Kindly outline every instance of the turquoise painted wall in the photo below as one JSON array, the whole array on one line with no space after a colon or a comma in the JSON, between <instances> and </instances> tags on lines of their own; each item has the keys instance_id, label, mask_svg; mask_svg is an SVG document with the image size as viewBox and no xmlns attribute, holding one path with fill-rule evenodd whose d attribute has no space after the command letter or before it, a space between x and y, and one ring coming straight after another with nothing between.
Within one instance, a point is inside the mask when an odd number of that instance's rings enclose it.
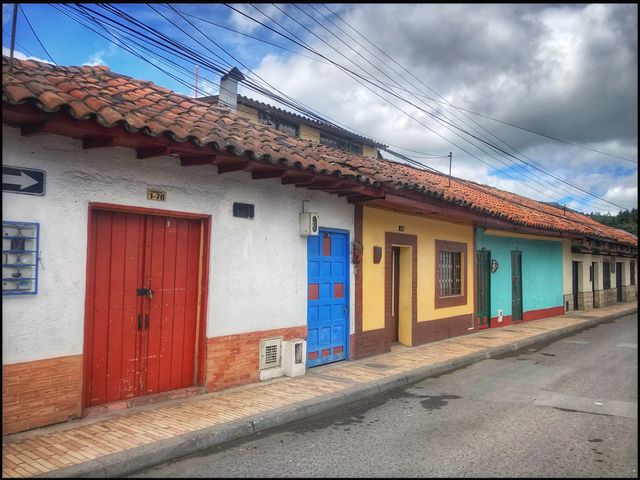
<instances>
[{"instance_id":1,"label":"turquoise painted wall","mask_svg":"<svg viewBox=\"0 0 640 480\"><path fill-rule=\"evenodd\" d=\"M477 231L477 250L485 248L491 252L491 258L498 261L499 267L496 272L490 274L491 282L491 317L497 317L499 308L503 309L503 315L511 315L512 305L511 262L511 251L518 249L522 252L522 284L523 312L561 306L563 305L563 256L562 243L558 241L537 240L486 235L480 227Z\"/></svg>"}]
</instances>

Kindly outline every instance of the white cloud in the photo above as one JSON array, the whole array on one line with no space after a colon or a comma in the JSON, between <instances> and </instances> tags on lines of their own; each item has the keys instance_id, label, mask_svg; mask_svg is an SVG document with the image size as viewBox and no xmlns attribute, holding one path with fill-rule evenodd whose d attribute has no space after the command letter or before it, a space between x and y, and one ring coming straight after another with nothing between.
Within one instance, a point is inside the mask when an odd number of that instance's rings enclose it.
<instances>
[{"instance_id":1,"label":"white cloud","mask_svg":"<svg viewBox=\"0 0 640 480\"><path fill-rule=\"evenodd\" d=\"M94 53L82 64L88 66L92 66L107 65L106 61L103 58L106 52L104 51L99 51Z\"/></svg>"},{"instance_id":2,"label":"white cloud","mask_svg":"<svg viewBox=\"0 0 640 480\"><path fill-rule=\"evenodd\" d=\"M245 33L251 33L262 27L258 24L246 16L252 17L264 23L270 21L256 9L246 4L231 4L235 9L246 14L247 16L232 10L230 18L234 26L239 30ZM282 13L273 5L259 4L257 8L265 14L274 19L282 17Z\"/></svg>"},{"instance_id":3,"label":"white cloud","mask_svg":"<svg viewBox=\"0 0 640 480\"><path fill-rule=\"evenodd\" d=\"M52 62L48 60L42 59L38 57L30 56L20 51L16 50L14 50L14 58L21 60L33 60L50 64L52 64ZM3 46L2 49L3 55L8 56L10 56L10 49L6 47Z\"/></svg>"}]
</instances>

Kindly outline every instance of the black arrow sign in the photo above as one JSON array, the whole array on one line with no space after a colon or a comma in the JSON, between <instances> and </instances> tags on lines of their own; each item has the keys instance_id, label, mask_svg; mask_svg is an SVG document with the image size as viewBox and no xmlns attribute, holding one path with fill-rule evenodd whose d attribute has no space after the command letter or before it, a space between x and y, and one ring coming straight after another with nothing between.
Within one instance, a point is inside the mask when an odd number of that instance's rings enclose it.
<instances>
[{"instance_id":1,"label":"black arrow sign","mask_svg":"<svg viewBox=\"0 0 640 480\"><path fill-rule=\"evenodd\" d=\"M2 166L2 188L3 192L19 193L23 194L43 196L45 192L45 180L46 174L43 170L30 169L18 167Z\"/></svg>"}]
</instances>

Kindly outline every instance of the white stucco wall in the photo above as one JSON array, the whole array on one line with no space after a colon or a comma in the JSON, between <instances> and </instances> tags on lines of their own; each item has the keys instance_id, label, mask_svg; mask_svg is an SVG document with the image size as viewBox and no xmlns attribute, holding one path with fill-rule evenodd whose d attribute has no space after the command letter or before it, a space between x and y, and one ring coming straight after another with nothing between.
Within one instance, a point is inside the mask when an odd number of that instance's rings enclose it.
<instances>
[{"instance_id":1,"label":"white stucco wall","mask_svg":"<svg viewBox=\"0 0 640 480\"><path fill-rule=\"evenodd\" d=\"M572 294L572 267L571 262L576 261L581 262L582 269L580 291L590 292L592 288L589 276L589 268L593 263L597 263L595 273L595 290L603 290L603 261L611 262L612 257L600 255L569 253L568 261L565 261L564 270L564 294ZM630 264L632 259L624 257L614 257L614 263L623 263L622 270L622 285L627 286L631 284ZM610 288L617 288L617 280L615 272L610 275Z\"/></svg>"},{"instance_id":2,"label":"white stucco wall","mask_svg":"<svg viewBox=\"0 0 640 480\"><path fill-rule=\"evenodd\" d=\"M83 347L88 205L91 201L212 215L207 322L206 332L208 337L306 325L307 277L306 237L300 236L298 214L305 199L305 210L319 212L321 226L348 230L352 241L354 210L344 199L321 192L280 185L279 180L252 180L249 173L240 172L218 175L215 166L181 167L177 158L165 157L137 160L133 149L117 148L82 149L81 141L43 133L23 138L17 129L3 125L3 164L46 170L46 195L42 197L3 193L3 220L39 222L41 226L39 291L36 296L3 297L3 364L8 364L82 353ZM233 202L255 203L255 218L250 220L232 217ZM146 200L146 191L151 186L168 192L164 202ZM350 267L351 333L354 329L354 273Z\"/></svg>"}]
</instances>

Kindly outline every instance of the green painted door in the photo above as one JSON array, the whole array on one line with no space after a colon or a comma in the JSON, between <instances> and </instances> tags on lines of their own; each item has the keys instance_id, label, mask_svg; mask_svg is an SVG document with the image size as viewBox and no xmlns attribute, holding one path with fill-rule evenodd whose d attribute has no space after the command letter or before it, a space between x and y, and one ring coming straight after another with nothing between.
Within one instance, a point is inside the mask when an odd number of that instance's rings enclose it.
<instances>
[{"instance_id":1,"label":"green painted door","mask_svg":"<svg viewBox=\"0 0 640 480\"><path fill-rule=\"evenodd\" d=\"M512 322L523 320L522 293L522 264L521 251L512 251L511 254L512 289Z\"/></svg>"},{"instance_id":2,"label":"green painted door","mask_svg":"<svg viewBox=\"0 0 640 480\"><path fill-rule=\"evenodd\" d=\"M490 325L490 267L491 263L490 256L490 251L484 250L479 250L477 253L477 264L476 273L477 277L476 281L477 287L477 311L476 315L479 320L479 328L488 328Z\"/></svg>"}]
</instances>

